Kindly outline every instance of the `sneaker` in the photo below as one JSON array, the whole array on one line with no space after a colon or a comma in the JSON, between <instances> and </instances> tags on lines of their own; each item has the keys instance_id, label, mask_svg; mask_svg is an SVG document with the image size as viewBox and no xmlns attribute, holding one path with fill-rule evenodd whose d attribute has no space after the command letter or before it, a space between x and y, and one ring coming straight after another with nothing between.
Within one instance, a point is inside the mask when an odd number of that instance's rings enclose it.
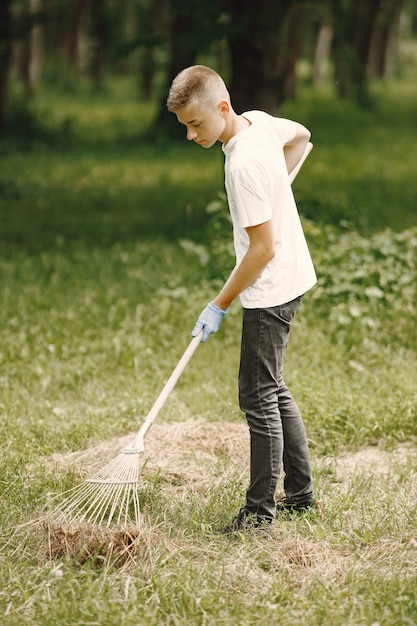
<instances>
[{"instance_id":1,"label":"sneaker","mask_svg":"<svg viewBox=\"0 0 417 626\"><path fill-rule=\"evenodd\" d=\"M318 513L320 517L323 517L322 509L320 501L315 499L303 501L295 501L285 497L280 499L276 502L277 512L301 512L309 510L314 510Z\"/></svg>"},{"instance_id":2,"label":"sneaker","mask_svg":"<svg viewBox=\"0 0 417 626\"><path fill-rule=\"evenodd\" d=\"M225 526L222 530L222 534L229 534L235 532L250 531L254 530L267 529L271 526L272 518L268 518L255 515L257 514L250 513L243 507L242 507L232 521L230 525Z\"/></svg>"}]
</instances>

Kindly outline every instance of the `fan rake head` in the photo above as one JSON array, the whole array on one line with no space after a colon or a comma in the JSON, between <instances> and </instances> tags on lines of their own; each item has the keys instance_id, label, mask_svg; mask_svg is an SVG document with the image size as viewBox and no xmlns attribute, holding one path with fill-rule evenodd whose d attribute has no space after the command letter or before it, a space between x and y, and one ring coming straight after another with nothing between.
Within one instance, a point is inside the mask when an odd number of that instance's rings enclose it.
<instances>
[{"instance_id":1,"label":"fan rake head","mask_svg":"<svg viewBox=\"0 0 417 626\"><path fill-rule=\"evenodd\" d=\"M139 485L139 455L140 449L128 447L95 474L61 495L62 499L54 510L47 515L47 519L56 525L69 524L89 524L108 527L115 526L133 526L138 529L140 528Z\"/></svg>"},{"instance_id":2,"label":"fan rake head","mask_svg":"<svg viewBox=\"0 0 417 626\"><path fill-rule=\"evenodd\" d=\"M202 338L203 334L202 329L191 341L175 368L132 442L113 460L109 463L94 476L85 480L81 487L76 487L65 494L66 498L49 517L52 522L57 523L75 522L109 526L127 524L133 516L136 528L140 527L140 517L138 493L139 471L139 453L144 450L144 437L154 421Z\"/></svg>"}]
</instances>

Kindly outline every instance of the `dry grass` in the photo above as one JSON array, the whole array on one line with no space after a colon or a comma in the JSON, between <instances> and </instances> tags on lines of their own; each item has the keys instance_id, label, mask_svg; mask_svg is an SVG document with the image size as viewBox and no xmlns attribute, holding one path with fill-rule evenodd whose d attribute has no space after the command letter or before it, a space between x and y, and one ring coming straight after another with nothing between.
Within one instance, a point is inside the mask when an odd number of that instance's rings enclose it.
<instances>
[{"instance_id":1,"label":"dry grass","mask_svg":"<svg viewBox=\"0 0 417 626\"><path fill-rule=\"evenodd\" d=\"M276 523L268 537L238 534L231 539L212 533L198 539L167 523L156 523L146 511L142 516L140 527L104 528L95 525L55 523L51 516L45 515L26 525L26 542L37 547L39 560L65 561L77 565L89 562L96 568L116 567L124 572L141 571L144 575L154 569L155 564L172 560L180 568L191 562L220 568L219 554L225 586L242 594L242 602L246 602L261 584L265 592L275 584L277 574L284 577L294 589L306 589L319 579L330 584L341 584L349 574L372 570L377 562L380 572L393 570L393 562L411 571L415 563L416 549L413 543L406 545L402 539L392 542L385 540L375 541L357 552L356 547L330 540L322 520L312 521L313 526L323 524L322 539L319 533L301 533L297 519ZM155 425L146 443L142 471L144 482L157 474L159 487L166 497L180 502L194 496L202 507L213 490L221 490L231 477L246 479L248 456L248 433L244 423L212 423L190 419L184 423ZM405 446L400 450L389 452L373 447L365 448L354 454L347 454L337 459L319 459L315 461L317 468L332 466L340 493L348 492L360 474L365 482L376 476L386 476L392 466L415 459L415 449ZM132 438L128 436L101 443L91 449L66 455L54 455L50 462L52 468L78 470L84 475L94 473L100 465L106 463ZM359 512L353 510L343 513L353 526Z\"/></svg>"},{"instance_id":2,"label":"dry grass","mask_svg":"<svg viewBox=\"0 0 417 626\"><path fill-rule=\"evenodd\" d=\"M202 496L210 489L225 482L231 474L245 481L249 471L249 435L246 423L224 422L209 422L202 420L189 419L189 420L172 424L154 424L145 442L145 450L142 456L141 476L145 479L157 476L167 494L179 497L186 490L195 492ZM404 466L409 462L414 463L417 459L417 449L413 442L401 445L391 451L375 446L366 446L355 452L347 452L337 457L312 458L318 469L328 468L333 470L339 482L348 490L354 476L361 474L365 477L386 476L392 469ZM70 470L84 477L92 474L109 461L132 440L133 433L110 439L88 449L68 454L56 454L51 457L49 463L51 468L66 471ZM219 473L219 466L223 469Z\"/></svg>"},{"instance_id":3,"label":"dry grass","mask_svg":"<svg viewBox=\"0 0 417 626\"><path fill-rule=\"evenodd\" d=\"M212 484L213 477L213 464L222 459L247 470L249 445L248 429L244 423L222 423L191 419L186 421L172 424L154 424L145 441L145 450L142 456L142 475L146 477L157 474L162 481L173 484L182 480L188 484L200 489ZM89 449L64 455L60 454L52 455L49 466L64 470L72 469L85 476L93 473L112 458L131 441L133 433L120 437L107 440Z\"/></svg>"},{"instance_id":4,"label":"dry grass","mask_svg":"<svg viewBox=\"0 0 417 626\"><path fill-rule=\"evenodd\" d=\"M16 529L13 540L16 546L16 551L24 550L34 555L40 564L46 561L63 562L77 567L89 562L95 569L109 569L115 567L122 572L129 572L140 566L142 571L151 570L153 566L153 558L161 546L166 550L170 551L174 549L174 543L168 539L159 526L146 524L140 529L131 524L118 527L105 527L88 523L76 523L72 521L56 523L48 513Z\"/></svg>"},{"instance_id":5,"label":"dry grass","mask_svg":"<svg viewBox=\"0 0 417 626\"><path fill-rule=\"evenodd\" d=\"M294 590L306 589L318 579L332 584L336 584L344 580L346 573L352 566L354 562L354 554L350 551L341 549L331 545L327 540L320 541L301 537L294 532L284 535L277 530L275 538L269 540L257 539L250 542L254 559L248 558L248 552L240 546L235 553L231 553L228 557L225 565L226 577L231 588L245 589L245 595L249 600L251 596L251 589L255 594L261 585L265 593L274 586L278 577L284 578Z\"/></svg>"},{"instance_id":6,"label":"dry grass","mask_svg":"<svg viewBox=\"0 0 417 626\"><path fill-rule=\"evenodd\" d=\"M103 528L88 524L72 525L66 526L62 524L55 526L46 518L39 521L39 529L44 532L43 540L38 544L45 546L45 557L52 560L58 560L67 559L74 563L81 565L88 561L92 562L95 567L108 567L113 564L119 567L133 565L138 557L145 565L149 560L149 543L135 527L117 528L113 529Z\"/></svg>"}]
</instances>

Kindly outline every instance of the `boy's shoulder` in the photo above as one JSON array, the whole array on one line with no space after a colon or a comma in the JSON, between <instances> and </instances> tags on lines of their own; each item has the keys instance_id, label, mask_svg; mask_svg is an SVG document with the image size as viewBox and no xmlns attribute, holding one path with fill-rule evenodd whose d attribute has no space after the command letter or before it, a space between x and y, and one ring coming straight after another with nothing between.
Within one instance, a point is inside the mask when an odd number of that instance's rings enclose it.
<instances>
[{"instance_id":1,"label":"boy's shoulder","mask_svg":"<svg viewBox=\"0 0 417 626\"><path fill-rule=\"evenodd\" d=\"M293 139L296 133L296 122L286 118L274 116L266 112L257 110L249 111L242 114L245 117L251 122L252 135L264 136L269 138L269 141L278 142L281 146Z\"/></svg>"},{"instance_id":2,"label":"boy's shoulder","mask_svg":"<svg viewBox=\"0 0 417 626\"><path fill-rule=\"evenodd\" d=\"M273 122L274 117L267 113L263 111L259 110L251 110L243 113L242 116L249 120L252 124L255 123L263 123L265 124Z\"/></svg>"},{"instance_id":3,"label":"boy's shoulder","mask_svg":"<svg viewBox=\"0 0 417 626\"><path fill-rule=\"evenodd\" d=\"M251 110L243 113L243 117L247 118L251 123L262 123L268 125L272 125L277 127L291 125L295 124L295 122L289 119L272 115L264 111L258 110Z\"/></svg>"}]
</instances>

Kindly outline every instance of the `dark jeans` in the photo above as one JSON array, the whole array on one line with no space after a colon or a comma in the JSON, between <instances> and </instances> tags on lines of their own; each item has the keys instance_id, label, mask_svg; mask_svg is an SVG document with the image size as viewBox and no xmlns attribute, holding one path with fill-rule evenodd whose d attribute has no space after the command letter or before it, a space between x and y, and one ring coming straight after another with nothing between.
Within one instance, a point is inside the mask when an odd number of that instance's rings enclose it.
<instances>
[{"instance_id":1,"label":"dark jeans","mask_svg":"<svg viewBox=\"0 0 417 626\"><path fill-rule=\"evenodd\" d=\"M282 377L284 355L288 342L291 322L301 302L302 296L288 303L277 307L261 309L243 309L241 356L239 375L239 400L241 410L245 413L250 432L251 449L250 464L250 483L246 496L246 510L261 517L273 518L276 512L275 493L282 463L284 470L284 488L286 497L297 503L314 500L307 439L301 414Z\"/></svg>"}]
</instances>

